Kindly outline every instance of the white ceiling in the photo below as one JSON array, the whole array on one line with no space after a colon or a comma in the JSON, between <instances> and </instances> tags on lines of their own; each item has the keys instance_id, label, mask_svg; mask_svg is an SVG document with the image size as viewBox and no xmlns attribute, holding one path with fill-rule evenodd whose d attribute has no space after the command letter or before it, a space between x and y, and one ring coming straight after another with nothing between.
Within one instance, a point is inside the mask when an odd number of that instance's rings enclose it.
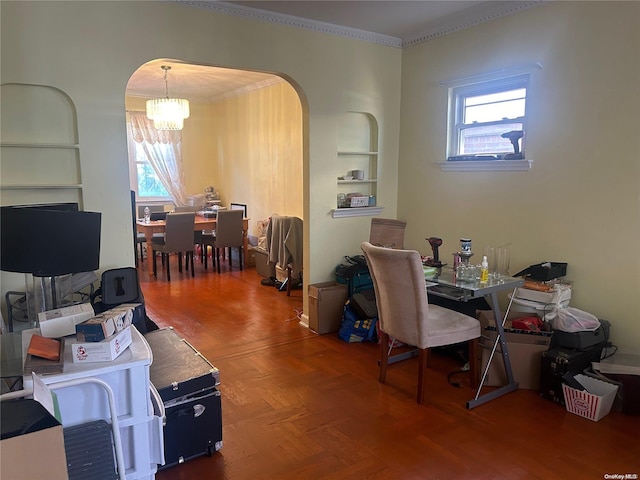
<instances>
[{"instance_id":1,"label":"white ceiling","mask_svg":"<svg viewBox=\"0 0 640 480\"><path fill-rule=\"evenodd\" d=\"M422 42L453 31L539 4L542 0L524 0L508 1L486 0L371 1L365 0L337 1L330 0L324 1L303 0L295 1L253 1L223 2L208 0L174 0L190 7L210 9L223 13L318 30L340 35L353 36L370 41L398 47ZM127 95L146 98L165 97L164 71L159 66L167 65L172 67L168 74L168 90L171 97L187 98L192 101L210 102L242 93L281 81L279 77L265 73L187 64L169 60L155 60L142 66L132 75L127 86Z\"/></svg>"}]
</instances>

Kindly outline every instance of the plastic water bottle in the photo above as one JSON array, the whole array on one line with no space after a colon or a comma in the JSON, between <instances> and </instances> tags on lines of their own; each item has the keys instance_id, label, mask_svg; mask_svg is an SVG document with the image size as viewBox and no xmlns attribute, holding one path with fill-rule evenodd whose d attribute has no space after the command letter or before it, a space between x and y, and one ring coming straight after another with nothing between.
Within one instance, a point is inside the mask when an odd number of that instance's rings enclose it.
<instances>
[{"instance_id":1,"label":"plastic water bottle","mask_svg":"<svg viewBox=\"0 0 640 480\"><path fill-rule=\"evenodd\" d=\"M150 211L149 207L145 207L144 210L144 223L149 223L150 221Z\"/></svg>"}]
</instances>

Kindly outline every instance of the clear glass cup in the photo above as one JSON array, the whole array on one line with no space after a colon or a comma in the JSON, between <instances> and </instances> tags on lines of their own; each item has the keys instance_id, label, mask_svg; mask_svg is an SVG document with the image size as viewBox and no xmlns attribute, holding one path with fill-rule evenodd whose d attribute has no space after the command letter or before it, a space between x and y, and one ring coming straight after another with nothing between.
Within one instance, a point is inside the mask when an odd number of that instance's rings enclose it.
<instances>
[{"instance_id":1,"label":"clear glass cup","mask_svg":"<svg viewBox=\"0 0 640 480\"><path fill-rule=\"evenodd\" d=\"M506 247L498 247L496 250L497 267L497 271L500 276L509 276L510 256L510 249Z\"/></svg>"},{"instance_id":2,"label":"clear glass cup","mask_svg":"<svg viewBox=\"0 0 640 480\"><path fill-rule=\"evenodd\" d=\"M489 274L491 278L496 275L497 271L497 264L496 251L495 247L491 246L485 246L483 250L483 255L487 257Z\"/></svg>"}]
</instances>

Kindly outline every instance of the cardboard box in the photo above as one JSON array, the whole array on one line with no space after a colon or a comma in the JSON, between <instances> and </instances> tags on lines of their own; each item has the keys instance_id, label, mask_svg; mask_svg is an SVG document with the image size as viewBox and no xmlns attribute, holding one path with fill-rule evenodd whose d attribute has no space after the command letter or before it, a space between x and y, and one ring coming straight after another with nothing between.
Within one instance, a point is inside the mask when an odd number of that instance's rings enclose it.
<instances>
[{"instance_id":1,"label":"cardboard box","mask_svg":"<svg viewBox=\"0 0 640 480\"><path fill-rule=\"evenodd\" d=\"M594 421L598 421L605 416L610 413L618 388L615 384L579 374L574 377L586 390L579 390L564 384L562 386L564 394L566 410L571 413L575 414Z\"/></svg>"},{"instance_id":2,"label":"cardboard box","mask_svg":"<svg viewBox=\"0 0 640 480\"><path fill-rule=\"evenodd\" d=\"M76 338L78 342L99 342L116 333L116 327L113 316L109 315L100 314L80 324L76 325Z\"/></svg>"},{"instance_id":3,"label":"cardboard box","mask_svg":"<svg viewBox=\"0 0 640 480\"><path fill-rule=\"evenodd\" d=\"M324 334L337 331L340 327L345 303L348 297L348 286L334 282L325 282L309 285L309 328L319 334Z\"/></svg>"},{"instance_id":4,"label":"cardboard box","mask_svg":"<svg viewBox=\"0 0 640 480\"><path fill-rule=\"evenodd\" d=\"M526 389L539 390L542 353L548 350L551 340L551 332L534 332L505 328L505 337L509 354L512 371L515 381L519 383L519 388ZM507 384L507 378L499 344L487 374L484 385L491 386L502 386ZM482 371L483 373L487 363L497 335L496 327L486 327L480 340L482 359ZM506 327L510 326L508 321Z\"/></svg>"},{"instance_id":5,"label":"cardboard box","mask_svg":"<svg viewBox=\"0 0 640 480\"><path fill-rule=\"evenodd\" d=\"M62 425L39 403L32 399L23 399L10 402L3 402L1 413L2 433L0 443L0 458L1 478L6 479L27 479L31 480L68 479L67 464Z\"/></svg>"},{"instance_id":6,"label":"cardboard box","mask_svg":"<svg viewBox=\"0 0 640 480\"><path fill-rule=\"evenodd\" d=\"M132 343L131 327L128 327L123 330L99 342L92 342L72 343L72 358L74 363L88 363L112 361L125 351Z\"/></svg>"},{"instance_id":7,"label":"cardboard box","mask_svg":"<svg viewBox=\"0 0 640 480\"><path fill-rule=\"evenodd\" d=\"M75 326L91 318L95 315L93 308L90 303L84 303L38 313L38 319L41 336L51 338L58 338L75 334Z\"/></svg>"},{"instance_id":8,"label":"cardboard box","mask_svg":"<svg viewBox=\"0 0 640 480\"><path fill-rule=\"evenodd\" d=\"M138 310L142 308L142 304L138 303L136 304L123 304L104 312L104 315L108 315L113 317L117 333L118 332L132 325L137 315L142 315Z\"/></svg>"}]
</instances>

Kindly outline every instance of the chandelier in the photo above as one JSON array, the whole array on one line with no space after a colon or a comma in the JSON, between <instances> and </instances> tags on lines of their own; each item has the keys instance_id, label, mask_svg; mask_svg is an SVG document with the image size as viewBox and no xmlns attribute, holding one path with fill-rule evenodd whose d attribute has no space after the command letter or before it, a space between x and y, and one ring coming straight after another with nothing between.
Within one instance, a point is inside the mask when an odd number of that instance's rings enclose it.
<instances>
[{"instance_id":1,"label":"chandelier","mask_svg":"<svg viewBox=\"0 0 640 480\"><path fill-rule=\"evenodd\" d=\"M153 120L154 126L157 130L183 130L184 120L190 116L189 103L188 99L174 98L169 98L168 89L167 73L172 67L164 65L160 67L164 70L165 92L165 98L151 99L146 102L146 114L149 119Z\"/></svg>"}]
</instances>

